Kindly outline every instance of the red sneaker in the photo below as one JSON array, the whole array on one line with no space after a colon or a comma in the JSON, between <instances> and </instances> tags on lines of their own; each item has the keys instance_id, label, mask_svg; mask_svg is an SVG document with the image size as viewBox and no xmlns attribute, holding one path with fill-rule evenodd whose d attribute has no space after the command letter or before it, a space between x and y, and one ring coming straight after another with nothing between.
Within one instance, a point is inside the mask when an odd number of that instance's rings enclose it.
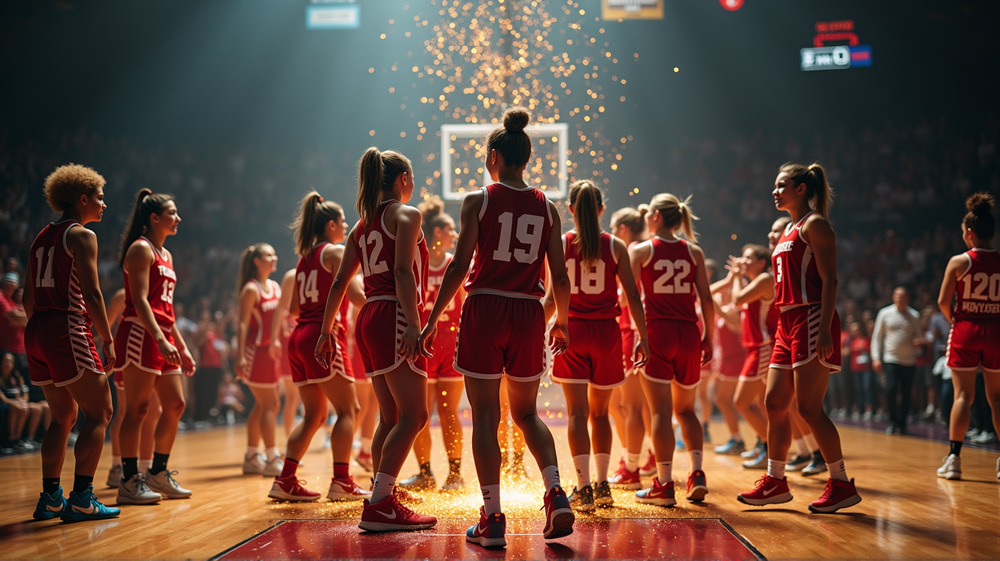
<instances>
[{"instance_id":1,"label":"red sneaker","mask_svg":"<svg viewBox=\"0 0 1000 561\"><path fill-rule=\"evenodd\" d=\"M609 477L608 481L613 487L630 490L636 490L642 488L639 471L637 470L633 472L628 471L623 463L618 471Z\"/></svg>"},{"instance_id":2,"label":"red sneaker","mask_svg":"<svg viewBox=\"0 0 1000 561\"><path fill-rule=\"evenodd\" d=\"M498 513L487 516L483 506L480 511L481 516L478 524L469 527L466 533L467 542L475 543L485 548L501 548L506 547L505 532L506 524L505 517L502 513Z\"/></svg>"},{"instance_id":3,"label":"red sneaker","mask_svg":"<svg viewBox=\"0 0 1000 561\"><path fill-rule=\"evenodd\" d=\"M702 470L698 470L691 473L687 481L687 500L693 502L702 502L708 493L706 476Z\"/></svg>"},{"instance_id":4,"label":"red sneaker","mask_svg":"<svg viewBox=\"0 0 1000 561\"><path fill-rule=\"evenodd\" d=\"M648 476L653 475L657 472L656 459L654 452L652 450L648 450L647 462L643 465L639 467L639 474L642 476Z\"/></svg>"},{"instance_id":5,"label":"red sneaker","mask_svg":"<svg viewBox=\"0 0 1000 561\"><path fill-rule=\"evenodd\" d=\"M674 488L674 482L670 481L665 485L661 485L658 478L654 478L651 487L642 490L635 493L636 501L640 503L662 506L673 506L676 504Z\"/></svg>"},{"instance_id":6,"label":"red sneaker","mask_svg":"<svg viewBox=\"0 0 1000 561\"><path fill-rule=\"evenodd\" d=\"M355 482L351 475L346 478L342 479L333 478L331 482L328 492L327 498L332 501L353 500L358 500L370 498L372 492L360 488Z\"/></svg>"},{"instance_id":7,"label":"red sneaker","mask_svg":"<svg viewBox=\"0 0 1000 561\"><path fill-rule=\"evenodd\" d=\"M401 531L412 531L429 529L436 524L436 517L416 513L400 503L396 495L391 495L376 503L370 503L368 499L364 499L364 507L359 525L362 530L374 532Z\"/></svg>"},{"instance_id":8,"label":"red sneaker","mask_svg":"<svg viewBox=\"0 0 1000 561\"><path fill-rule=\"evenodd\" d=\"M848 482L830 478L827 483L824 492L818 500L809 504L809 510L815 513L833 513L840 509L852 506L860 503L862 499L857 492L853 478Z\"/></svg>"},{"instance_id":9,"label":"red sneaker","mask_svg":"<svg viewBox=\"0 0 1000 561\"><path fill-rule=\"evenodd\" d=\"M754 506L762 506L770 504L778 504L790 502L793 497L788 487L787 478L778 479L765 474L761 479L757 480L755 488L749 492L741 493L737 496L737 500L742 503Z\"/></svg>"},{"instance_id":10,"label":"red sneaker","mask_svg":"<svg viewBox=\"0 0 1000 561\"><path fill-rule=\"evenodd\" d=\"M546 522L543 532L544 539L557 539L572 534L575 517L564 490L557 485L545 494L543 508L545 512Z\"/></svg>"},{"instance_id":11,"label":"red sneaker","mask_svg":"<svg viewBox=\"0 0 1000 561\"><path fill-rule=\"evenodd\" d=\"M373 468L373 459L371 453L359 452L355 457L355 461L357 464L368 472L372 472Z\"/></svg>"},{"instance_id":12,"label":"red sneaker","mask_svg":"<svg viewBox=\"0 0 1000 561\"><path fill-rule=\"evenodd\" d=\"M267 497L277 500L295 502L304 502L315 501L319 499L321 495L302 486L305 481L299 480L294 475L286 478L276 477L269 493Z\"/></svg>"}]
</instances>

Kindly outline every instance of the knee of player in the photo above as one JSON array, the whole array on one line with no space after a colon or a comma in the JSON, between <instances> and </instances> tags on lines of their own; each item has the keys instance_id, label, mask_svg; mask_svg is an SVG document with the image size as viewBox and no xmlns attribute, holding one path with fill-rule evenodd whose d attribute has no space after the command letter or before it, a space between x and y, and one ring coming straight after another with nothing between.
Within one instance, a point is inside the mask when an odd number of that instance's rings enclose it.
<instances>
[{"instance_id":1,"label":"knee of player","mask_svg":"<svg viewBox=\"0 0 1000 561\"><path fill-rule=\"evenodd\" d=\"M50 426L55 425L54 428L61 429L68 431L75 425L77 418L77 413L75 407L73 410L63 411L54 411L50 422Z\"/></svg>"},{"instance_id":2,"label":"knee of player","mask_svg":"<svg viewBox=\"0 0 1000 561\"><path fill-rule=\"evenodd\" d=\"M783 414L787 412L790 406L790 400L772 395L770 396L766 396L764 400L765 408L768 415Z\"/></svg>"},{"instance_id":3,"label":"knee of player","mask_svg":"<svg viewBox=\"0 0 1000 561\"><path fill-rule=\"evenodd\" d=\"M817 404L805 403L801 401L798 404L798 411L802 418L808 422L819 418L825 414L822 403Z\"/></svg>"}]
</instances>

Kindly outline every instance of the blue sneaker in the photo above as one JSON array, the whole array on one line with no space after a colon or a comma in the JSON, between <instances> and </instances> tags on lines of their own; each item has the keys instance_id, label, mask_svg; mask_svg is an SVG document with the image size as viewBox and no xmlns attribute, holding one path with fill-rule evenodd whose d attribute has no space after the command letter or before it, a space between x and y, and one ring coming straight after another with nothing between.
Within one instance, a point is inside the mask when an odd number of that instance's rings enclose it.
<instances>
[{"instance_id":1,"label":"blue sneaker","mask_svg":"<svg viewBox=\"0 0 1000 561\"><path fill-rule=\"evenodd\" d=\"M752 459L742 462L742 466L747 469L767 469L768 463L768 449L766 443L762 443L758 456Z\"/></svg>"},{"instance_id":2,"label":"blue sneaker","mask_svg":"<svg viewBox=\"0 0 1000 561\"><path fill-rule=\"evenodd\" d=\"M732 437L723 445L717 446L713 449L715 453L721 455L737 455L742 453L745 449L745 444L742 440L738 440L734 437Z\"/></svg>"},{"instance_id":3,"label":"blue sneaker","mask_svg":"<svg viewBox=\"0 0 1000 561\"><path fill-rule=\"evenodd\" d=\"M485 548L502 548L506 547L505 533L505 517L502 513L498 513L487 516L483 507L481 507L479 523L468 528L466 536L468 542L475 543Z\"/></svg>"},{"instance_id":4,"label":"blue sneaker","mask_svg":"<svg viewBox=\"0 0 1000 561\"><path fill-rule=\"evenodd\" d=\"M52 495L42 492L33 515L34 520L48 520L61 515L65 510L67 503L63 495L63 490L60 486L59 489Z\"/></svg>"},{"instance_id":5,"label":"blue sneaker","mask_svg":"<svg viewBox=\"0 0 1000 561\"><path fill-rule=\"evenodd\" d=\"M87 520L97 520L117 517L120 513L120 509L106 506L99 501L93 494L93 488L91 484L88 489L80 493L71 492L61 517L64 522L75 522Z\"/></svg>"}]
</instances>

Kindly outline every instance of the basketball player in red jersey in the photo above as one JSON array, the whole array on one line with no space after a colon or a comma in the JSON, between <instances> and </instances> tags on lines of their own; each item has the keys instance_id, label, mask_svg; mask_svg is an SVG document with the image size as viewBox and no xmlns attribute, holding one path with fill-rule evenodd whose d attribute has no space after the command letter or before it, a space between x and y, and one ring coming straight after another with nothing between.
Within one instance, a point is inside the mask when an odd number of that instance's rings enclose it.
<instances>
[{"instance_id":1,"label":"basketball player in red jersey","mask_svg":"<svg viewBox=\"0 0 1000 561\"><path fill-rule=\"evenodd\" d=\"M524 437L541 470L544 484L545 540L570 535L575 517L560 483L553 435L537 415L536 398L540 379L546 370L544 310L539 300L545 293L541 272L547 257L558 316L550 332L550 343L556 355L565 351L568 345L567 323L570 288L564 260L558 211L542 192L526 184L522 176L531 156L531 141L524 129L531 119L527 109L517 107L506 110L502 124L487 138L485 166L495 183L465 196L461 212L461 230L454 258L445 273L438 296L421 336L421 349L426 353L434 337L437 321L451 302L468 273L465 287L469 294L463 307L454 367L466 376L466 387L473 414L473 450L484 501L479 522L467 530L467 541L486 547L505 547L505 516L501 513L499 491L501 457L496 434L501 417L499 393L502 379L506 374L512 419L524 432ZM469 267L475 252L476 258L470 273Z\"/></svg>"},{"instance_id":2,"label":"basketball player in red jersey","mask_svg":"<svg viewBox=\"0 0 1000 561\"><path fill-rule=\"evenodd\" d=\"M277 323L281 327L281 321L273 322L281 294L280 286L268 277L276 270L277 256L273 247L265 243L257 243L245 249L241 257L238 284L239 312L235 371L254 395L254 405L247 419L247 449L243 463L243 474L261 474L266 477L274 477L281 474L283 461L275 440L277 412L280 406L279 386L280 382L277 365L269 353L272 337L272 324ZM259 446L262 439L265 447L265 453L261 453Z\"/></svg>"},{"instance_id":3,"label":"basketball player in red jersey","mask_svg":"<svg viewBox=\"0 0 1000 561\"><path fill-rule=\"evenodd\" d=\"M599 189L587 179L571 184L569 192L569 207L576 229L562 236L566 265L571 287L568 328L574 346L554 358L552 379L561 385L566 399L568 416L568 440L577 476L577 485L569 499L572 508L587 512L596 507L612 507L613 500L608 480L612 435L608 411L612 388L622 385L625 381L620 329L617 317L622 313L618 300L618 280L623 288L639 335L630 352L634 367L642 367L648 358L645 318L625 243L600 229L600 218L604 211L603 197ZM596 467L596 478L592 486L590 477L591 439ZM588 435L588 420L593 426L593 435ZM550 283L546 301L553 297Z\"/></svg>"},{"instance_id":4,"label":"basketball player in red jersey","mask_svg":"<svg viewBox=\"0 0 1000 561\"><path fill-rule=\"evenodd\" d=\"M109 488L117 488L122 481L123 469L119 436L127 401L122 374L119 370L112 375L117 401L116 413L110 424L108 433L112 451L112 465L106 483ZM155 443L155 428L162 411L155 389L150 398L149 408L140 433L140 443L138 464L140 471L147 470L151 467ZM112 330L116 331L125 307L125 288L120 288L113 296L107 307L107 316L112 326Z\"/></svg>"},{"instance_id":5,"label":"basketball player in red jersey","mask_svg":"<svg viewBox=\"0 0 1000 561\"><path fill-rule=\"evenodd\" d=\"M321 333L314 348L317 358L327 361L340 345L346 348L346 343L331 340L334 312L343 301L348 286L360 268L364 275L364 290L367 300L358 317L355 340L379 402L380 422L373 438L373 467L376 473L370 500L366 500L359 527L368 531L410 531L430 528L436 524L436 517L419 514L402 505L396 487L396 479L415 438L427 421L427 376L425 362L417 347L421 319L419 313L428 258L427 244L421 231L421 216L419 210L406 205L414 191L412 166L406 157L395 151L381 152L373 146L367 150L360 161L357 206L359 221L352 231L343 260L328 294Z\"/></svg>"},{"instance_id":6,"label":"basketball player in red jersey","mask_svg":"<svg viewBox=\"0 0 1000 561\"><path fill-rule=\"evenodd\" d=\"M94 497L92 483L103 448L104 433L112 414L111 394L104 374L109 368L102 365L92 338L91 323L102 339L108 366L114 363L115 349L100 287L97 266L98 245L96 235L82 226L101 220L104 210L104 178L91 168L72 164L59 167L45 179L44 191L49 205L61 218L42 229L30 246L28 275L24 285L23 305L28 319L24 337L31 381L42 388L53 416L42 441L42 492L33 515L37 521L59 517L68 522L110 518L120 515L120 509L107 507ZM76 459L74 484L68 500L64 498L60 480L69 434L76 421L78 408L84 413L84 422L74 448Z\"/></svg>"},{"instance_id":7,"label":"basketball player in red jersey","mask_svg":"<svg viewBox=\"0 0 1000 561\"><path fill-rule=\"evenodd\" d=\"M739 414L733 399L738 385L746 354L742 346L739 311L731 302L731 281L729 275L712 284L713 306L717 315L713 357L713 361L716 378L715 383L715 403L718 407L729 430L730 436L726 443L714 448L715 454L726 455L740 455L745 449L745 444L739 431ZM711 269L706 262L706 269ZM703 407L703 411L710 410Z\"/></svg>"},{"instance_id":8,"label":"basketball player in red jersey","mask_svg":"<svg viewBox=\"0 0 1000 561\"><path fill-rule=\"evenodd\" d=\"M126 408L119 436L123 459L123 478L118 490L118 504L153 504L163 498L178 499L191 497L191 491L181 487L167 468L167 462L176 436L178 424L185 407L181 374L194 375L194 361L174 322L173 297L177 280L171 253L162 246L168 236L175 235L181 220L172 196L143 189L138 193L132 216L123 236L120 261L125 277L126 299L116 339L115 371L122 371L126 395ZM138 469L138 453L141 428L154 390L160 399L162 412L156 428L152 467L141 474Z\"/></svg>"},{"instance_id":9,"label":"basketball player in red jersey","mask_svg":"<svg viewBox=\"0 0 1000 561\"><path fill-rule=\"evenodd\" d=\"M284 402L282 408L282 420L287 439L293 431L300 398L298 389L293 380L291 367L288 357L288 353L282 350L288 348L288 341L296 323L295 319L289 316L288 312L290 307L296 275L295 268L285 271L280 284L280 296L275 314L279 315L279 329L270 346L269 350L272 360L277 363L284 396ZM276 339L278 344L273 344Z\"/></svg>"},{"instance_id":10,"label":"basketball player in red jersey","mask_svg":"<svg viewBox=\"0 0 1000 561\"><path fill-rule=\"evenodd\" d=\"M684 441L691 456L692 469L687 482L687 500L700 503L708 492L705 474L702 470L703 429L694 410L701 365L706 364L712 359L715 321L703 250L692 242L696 237L693 225L694 216L687 201L681 201L671 194L658 194L652 200L645 218L653 238L634 247L630 255L634 274L641 284L649 334L651 354L641 380L652 416L651 431L657 463L657 474L651 487L637 492L636 499L641 503L669 506L676 504L672 474L672 461L675 444L670 415L676 415ZM704 327L699 343L698 317L695 298L699 298ZM677 237L677 230L682 230L687 240Z\"/></svg>"},{"instance_id":11,"label":"basketball player in red jersey","mask_svg":"<svg viewBox=\"0 0 1000 561\"><path fill-rule=\"evenodd\" d=\"M431 352L433 356L426 359L429 386L428 397L428 420L434 408L435 401L449 464L449 475L441 491L457 491L465 485L461 470L463 431L458 416L458 409L464 385L463 376L454 369L454 356L459 324L459 315L465 296L464 291L460 291L439 319L437 336L434 340ZM429 247L428 271L424 288L423 305L421 309L422 321L426 321L437 295L445 269L454 256L447 252L454 248L457 237L454 220L444 212L444 204L440 197L434 196L418 205L422 218L422 230ZM437 485L430 467L431 438L429 421L419 433L414 443L414 452L421 472L399 484L405 487L420 489L432 489Z\"/></svg>"},{"instance_id":12,"label":"basketball player in red jersey","mask_svg":"<svg viewBox=\"0 0 1000 561\"><path fill-rule=\"evenodd\" d=\"M363 361L356 343L357 320L359 316L361 308L352 304L349 311L350 321L348 325L347 344L347 350L351 360L355 376L355 387L360 407L356 420L356 433L360 442L360 447L354 458L356 464L368 472L373 473L372 443L379 413L378 402L371 381L366 375ZM360 286L363 286L363 275L359 274L355 277Z\"/></svg>"},{"instance_id":13,"label":"basketball player in red jersey","mask_svg":"<svg viewBox=\"0 0 1000 561\"><path fill-rule=\"evenodd\" d=\"M299 256L290 305L289 315L298 319L284 352L288 354L294 382L298 388L304 409L303 419L293 430L288 440L283 468L276 478L268 495L272 499L297 502L318 500L319 494L303 487L296 475L298 465L314 436L328 417L328 402L338 416L331 433L331 444L334 474L326 497L332 501L361 500L369 496L369 492L360 488L349 473L349 466L357 408L353 370L346 355L346 345L325 363L318 362L313 351L321 329L325 304L324 297L333 283L333 275L343 257L346 226L342 206L325 200L313 190L302 199L298 216L293 224L296 252ZM336 316L341 341L346 335L345 331L347 300L338 308ZM359 303L365 300L355 284L350 291L351 300ZM271 333L279 331L282 318L277 314L272 318ZM271 346L276 347L281 344L272 339Z\"/></svg>"},{"instance_id":14,"label":"basketball player in red jersey","mask_svg":"<svg viewBox=\"0 0 1000 561\"><path fill-rule=\"evenodd\" d=\"M795 399L802 417L812 430L826 460L831 476L821 497L808 506L812 512L829 513L861 502L853 481L847 478L838 431L824 411L823 398L827 389L829 375L840 370L840 321L835 308L837 284L835 235L828 218L832 194L823 168L817 164L806 166L788 163L780 168L772 194L777 209L788 212L792 221L785 229L772 255L775 284L775 304L781 311L768 375L765 399L768 421L768 469L753 490L739 495L738 500L746 504L757 505L785 503L793 499L785 478L786 457L792 438L791 422L788 412Z\"/></svg>"},{"instance_id":15,"label":"basketball player in red jersey","mask_svg":"<svg viewBox=\"0 0 1000 561\"><path fill-rule=\"evenodd\" d=\"M774 306L774 279L768 271L770 252L762 245L746 244L740 258L731 258L727 266L731 303L740 309L740 324L741 342L746 353L733 399L736 407L758 436L760 451L757 458L752 458L744 462L745 467L755 467L767 459L767 419L764 412L758 406L766 388L766 378L771 359L774 334L777 328L778 310Z\"/></svg>"},{"instance_id":16,"label":"basketball player in red jersey","mask_svg":"<svg viewBox=\"0 0 1000 561\"><path fill-rule=\"evenodd\" d=\"M987 400L991 404L994 428L1000 428L1000 353L1000 255L993 245L996 226L993 197L985 193L976 193L966 200L967 213L962 222L963 241L970 251L952 257L947 266L938 300L939 308L952 325L949 341L947 365L953 371L954 403L950 419L950 452L937 472L939 478L961 479L961 448L969 423L970 409L975 393L976 372L979 368L983 369ZM1000 479L1000 458L997 462L997 478Z\"/></svg>"},{"instance_id":17,"label":"basketball player in red jersey","mask_svg":"<svg viewBox=\"0 0 1000 561\"><path fill-rule=\"evenodd\" d=\"M649 435L650 414L639 376L641 368L634 365L632 358L636 331L632 324L625 292L620 289L619 303L623 312L619 317L626 382L613 390L609 408L619 434L624 455L616 472L608 478L611 486L632 490L641 489L641 472L651 467L655 473L655 455L650 451L647 463L640 468L639 463L645 437ZM611 221L611 232L624 242L629 249L646 239L647 229L644 217L649 207L643 203L638 209L627 207L613 213Z\"/></svg>"}]
</instances>

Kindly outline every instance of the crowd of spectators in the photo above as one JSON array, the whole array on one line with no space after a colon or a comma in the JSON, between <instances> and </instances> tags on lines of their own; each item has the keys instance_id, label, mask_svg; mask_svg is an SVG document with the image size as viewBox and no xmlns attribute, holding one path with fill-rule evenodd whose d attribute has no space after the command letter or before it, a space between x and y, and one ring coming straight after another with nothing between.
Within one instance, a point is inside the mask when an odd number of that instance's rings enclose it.
<instances>
[{"instance_id":1,"label":"crowd of spectators","mask_svg":"<svg viewBox=\"0 0 1000 561\"><path fill-rule=\"evenodd\" d=\"M853 131L845 127L807 138L775 132L684 139L665 143L664 158L640 196L652 196L648 185L683 196L691 193L705 254L721 262L746 242L760 243L777 215L769 195L778 166L787 161L818 162L825 166L836 196L831 217L838 234L839 306L844 323L845 376L832 378L828 401L834 416L884 419L894 406L886 400L884 368L874 370L886 357L871 356L870 346L880 353L878 343L870 343L879 309L892 304L893 289L904 286L920 325L916 346L911 406L903 401L904 419L894 418L893 425L905 431L905 414L946 420L948 384L933 375L935 361L942 354L947 331L936 311L936 296L948 257L965 250L958 231L965 197L978 190L1000 194L997 147L1000 140L1000 122L994 114L974 128L955 127L944 121L875 126ZM183 322L207 381L192 381L188 423L212 420L212 412L239 410L239 393L222 381L230 370L226 356L235 328L233 306L237 262L243 247L260 240L275 244L286 267L294 265L288 227L300 194L309 188L342 195L349 212L355 178L356 154L322 149L258 148L199 150L104 137L94 131L55 130L38 138L18 139L0 132L0 257L11 293L0 296L0 344L15 357L12 373L3 380L28 380L22 351L7 342L19 326L19 284L32 238L53 216L40 193L45 176L57 166L71 161L95 167L108 181L105 191L109 208L102 222L93 226L101 241L99 268L104 293L109 297L124 282L117 266L118 241L140 187L176 194L183 223L177 236L167 241L175 257L179 281L175 295ZM607 188L610 203L636 204L642 201L623 195L633 187L611 183ZM9 401L32 397L4 397L4 411L17 408ZM14 438L8 431L0 431L0 439ZM20 434L14 443L37 436ZM891 386L896 395L906 388Z\"/></svg>"}]
</instances>

